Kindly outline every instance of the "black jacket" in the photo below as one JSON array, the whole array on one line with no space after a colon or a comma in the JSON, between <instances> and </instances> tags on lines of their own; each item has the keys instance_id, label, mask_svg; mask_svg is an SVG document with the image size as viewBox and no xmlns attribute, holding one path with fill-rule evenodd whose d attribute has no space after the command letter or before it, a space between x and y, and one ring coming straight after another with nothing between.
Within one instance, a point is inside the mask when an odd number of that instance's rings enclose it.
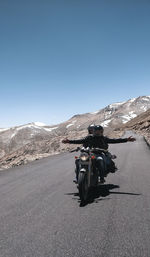
<instances>
[{"instance_id":1,"label":"black jacket","mask_svg":"<svg viewBox=\"0 0 150 257\"><path fill-rule=\"evenodd\" d=\"M84 147L88 147L92 148L90 147L97 148L108 149L108 144L111 143L111 144L118 143L124 143L128 141L127 138L123 139L122 138L116 139L111 139L107 137L103 136L96 136L90 135L82 139L76 140L69 140L69 143L72 144L83 144Z\"/></svg>"}]
</instances>

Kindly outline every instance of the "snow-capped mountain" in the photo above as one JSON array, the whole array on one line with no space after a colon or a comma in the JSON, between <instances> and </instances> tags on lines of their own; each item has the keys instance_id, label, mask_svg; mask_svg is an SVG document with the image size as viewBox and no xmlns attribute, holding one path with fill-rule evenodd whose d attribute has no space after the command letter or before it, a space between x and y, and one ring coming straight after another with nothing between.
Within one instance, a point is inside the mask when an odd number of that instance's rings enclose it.
<instances>
[{"instance_id":1,"label":"snow-capped mountain","mask_svg":"<svg viewBox=\"0 0 150 257\"><path fill-rule=\"evenodd\" d=\"M145 96L141 97L135 98L129 100L125 102L123 102L111 104L102 109L95 112L78 115L73 116L71 119L66 122L59 125L58 130L63 127L64 131L75 130L81 130L86 129L88 125L92 124L100 124L105 127L109 129L109 127L113 128L122 124L123 123L125 123L134 118L141 113L149 109L150 107L150 96Z\"/></svg>"},{"instance_id":2,"label":"snow-capped mountain","mask_svg":"<svg viewBox=\"0 0 150 257\"><path fill-rule=\"evenodd\" d=\"M38 122L28 124L11 128L0 129L0 153L1 163L5 160L10 160L10 163L15 162L17 156L21 156L21 160L27 159L31 159L40 158L37 155L41 157L58 152L64 151L68 147L61 144L62 138L67 136L70 138L80 138L87 134L87 127L91 124L101 124L105 129L105 134L111 136L114 129L119 127L136 117L140 114L150 109L150 96L141 96L141 97L130 99L125 102L114 103L109 105L104 108L94 112L82 114L77 114L67 121L54 126L48 126L42 123Z\"/></svg>"}]
</instances>

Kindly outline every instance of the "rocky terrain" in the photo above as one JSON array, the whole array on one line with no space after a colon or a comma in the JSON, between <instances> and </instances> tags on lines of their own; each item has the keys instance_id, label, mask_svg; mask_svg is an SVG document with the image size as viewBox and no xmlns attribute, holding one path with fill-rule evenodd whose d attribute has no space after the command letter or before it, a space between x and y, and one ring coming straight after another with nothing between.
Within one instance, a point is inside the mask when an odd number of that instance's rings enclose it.
<instances>
[{"instance_id":1,"label":"rocky terrain","mask_svg":"<svg viewBox=\"0 0 150 257\"><path fill-rule=\"evenodd\" d=\"M84 137L87 133L87 127L91 124L101 124L105 129L105 134L111 137L117 137L122 135L124 130L128 128L140 133L144 134L148 141L149 127L146 128L149 118L145 116L145 120L141 123L141 119L144 119L143 116L150 107L150 96L142 96L137 98L131 99L125 102L111 104L102 109L95 112L77 115L73 116L72 118L67 121L57 125L53 126L47 126L38 122L11 128L0 129L0 169L3 169L22 164L51 155L66 151L75 147L74 145L65 145L61 143L62 139L66 137L71 138L79 138Z\"/></svg>"},{"instance_id":2,"label":"rocky terrain","mask_svg":"<svg viewBox=\"0 0 150 257\"><path fill-rule=\"evenodd\" d=\"M119 128L115 130L117 131L117 130L121 132L122 131L127 130L131 130L143 136L144 136L145 139L150 146L150 109L145 112L139 115L135 118L130 121Z\"/></svg>"}]
</instances>

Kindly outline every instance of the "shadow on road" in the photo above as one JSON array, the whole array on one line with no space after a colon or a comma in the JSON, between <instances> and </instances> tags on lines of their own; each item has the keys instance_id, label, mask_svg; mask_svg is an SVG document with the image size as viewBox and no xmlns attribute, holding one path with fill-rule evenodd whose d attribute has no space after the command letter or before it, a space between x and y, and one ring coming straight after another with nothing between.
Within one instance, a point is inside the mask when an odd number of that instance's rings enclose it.
<instances>
[{"instance_id":1,"label":"shadow on road","mask_svg":"<svg viewBox=\"0 0 150 257\"><path fill-rule=\"evenodd\" d=\"M105 184L107 185L100 185L97 187L92 189L89 193L88 201L87 201L83 203L79 200L77 201L80 203L80 207L83 207L94 202L97 203L102 200L104 200L104 199L105 198L99 198L101 197L105 197L112 194L130 195L134 196L139 195L141 194L132 193L128 192L119 192L121 191L115 192L114 192L109 191L116 188L120 188L120 186L119 185L109 184ZM76 197L79 197L79 193L68 193L65 195L72 195ZM77 200L77 198L74 198L72 199ZM107 199L108 201L108 198L105 199L106 200Z\"/></svg>"}]
</instances>

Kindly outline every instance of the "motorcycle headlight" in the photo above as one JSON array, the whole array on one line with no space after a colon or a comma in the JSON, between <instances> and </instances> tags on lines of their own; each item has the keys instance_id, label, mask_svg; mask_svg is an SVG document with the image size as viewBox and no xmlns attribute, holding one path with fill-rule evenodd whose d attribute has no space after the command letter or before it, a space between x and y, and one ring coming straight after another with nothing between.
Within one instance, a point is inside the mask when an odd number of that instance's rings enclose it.
<instances>
[{"instance_id":1,"label":"motorcycle headlight","mask_svg":"<svg viewBox=\"0 0 150 257\"><path fill-rule=\"evenodd\" d=\"M83 154L85 155L81 155L80 158L82 161L88 161L89 157L90 156Z\"/></svg>"}]
</instances>

